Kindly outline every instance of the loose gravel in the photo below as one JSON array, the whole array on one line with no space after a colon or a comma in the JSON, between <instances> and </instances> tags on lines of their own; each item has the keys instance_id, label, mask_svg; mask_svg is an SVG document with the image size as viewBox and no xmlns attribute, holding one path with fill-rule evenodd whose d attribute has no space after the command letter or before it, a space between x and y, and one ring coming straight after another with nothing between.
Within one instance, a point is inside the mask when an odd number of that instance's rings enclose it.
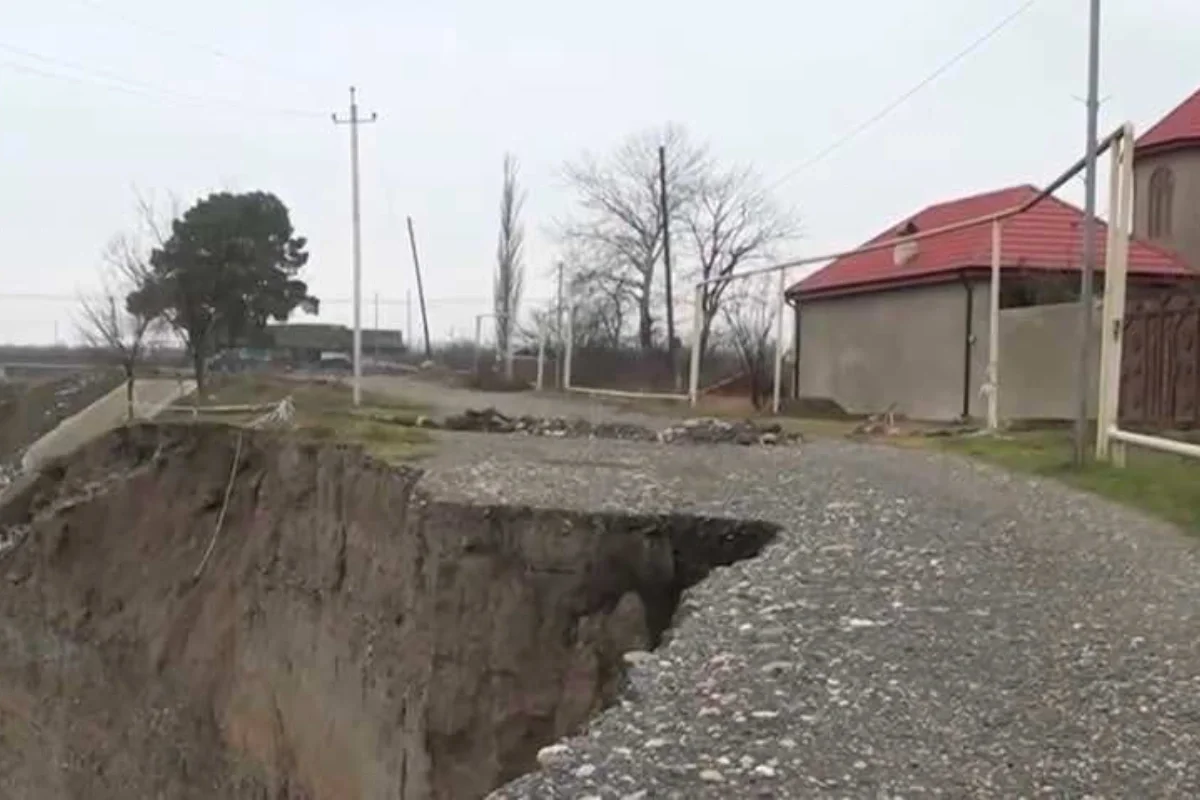
<instances>
[{"instance_id":1,"label":"loose gravel","mask_svg":"<svg viewBox=\"0 0 1200 800\"><path fill-rule=\"evenodd\" d=\"M542 751L542 769L495 791L493 800L573 798L647 800L651 798L1200 797L1200 641L1200 565L1195 543L1169 526L1053 483L1008 474L951 456L844 442L816 442L793 448L711 446L669 447L647 443L438 433L444 441L422 484L438 496L483 502L654 512L684 512L760 519L779 525L780 535L759 557L720 569L687 592L668 640L653 654L632 653L624 698L578 735Z\"/></svg>"}]
</instances>

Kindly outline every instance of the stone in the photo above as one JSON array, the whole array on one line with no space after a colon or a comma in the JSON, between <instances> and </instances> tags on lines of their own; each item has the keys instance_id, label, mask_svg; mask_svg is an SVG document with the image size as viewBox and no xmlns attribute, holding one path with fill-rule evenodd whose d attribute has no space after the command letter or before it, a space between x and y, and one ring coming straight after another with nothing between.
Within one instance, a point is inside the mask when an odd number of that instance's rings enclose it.
<instances>
[{"instance_id":1,"label":"stone","mask_svg":"<svg viewBox=\"0 0 1200 800\"><path fill-rule=\"evenodd\" d=\"M536 757L539 764L544 768L551 767L564 761L570 753L569 747L563 744L555 744L541 748L538 752Z\"/></svg>"}]
</instances>

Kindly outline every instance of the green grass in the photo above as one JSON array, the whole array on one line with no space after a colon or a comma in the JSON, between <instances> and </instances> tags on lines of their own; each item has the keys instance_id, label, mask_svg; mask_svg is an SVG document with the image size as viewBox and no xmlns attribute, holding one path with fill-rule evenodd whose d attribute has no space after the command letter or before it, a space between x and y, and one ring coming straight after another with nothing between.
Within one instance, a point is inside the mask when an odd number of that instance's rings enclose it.
<instances>
[{"instance_id":1,"label":"green grass","mask_svg":"<svg viewBox=\"0 0 1200 800\"><path fill-rule=\"evenodd\" d=\"M1168 454L1129 447L1126 467L1121 468L1092 461L1081 468L1073 467L1071 435L1065 431L1031 431L995 436L978 436L927 440L948 450L980 459L1014 471L1053 478L1075 487L1092 492L1175 523L1191 533L1200 534L1200 462Z\"/></svg>"}]
</instances>

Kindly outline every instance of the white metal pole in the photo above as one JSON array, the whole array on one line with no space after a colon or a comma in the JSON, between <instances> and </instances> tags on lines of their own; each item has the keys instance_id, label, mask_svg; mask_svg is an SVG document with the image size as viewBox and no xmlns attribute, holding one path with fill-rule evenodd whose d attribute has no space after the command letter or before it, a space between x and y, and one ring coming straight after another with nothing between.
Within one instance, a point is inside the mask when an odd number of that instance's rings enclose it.
<instances>
[{"instance_id":1,"label":"white metal pole","mask_svg":"<svg viewBox=\"0 0 1200 800\"><path fill-rule=\"evenodd\" d=\"M1105 287L1102 306L1100 356L1098 383L1096 443L1096 460L1107 460L1109 453L1109 429L1114 423L1109 407L1108 385L1111 379L1111 365L1114 342L1113 321L1116 317L1115 296L1116 270L1114 266L1115 259L1119 257L1117 240L1121 226L1120 190L1121 174L1121 154L1125 144L1123 140L1111 147L1108 207L1108 228L1106 240L1105 267Z\"/></svg>"},{"instance_id":2,"label":"white metal pole","mask_svg":"<svg viewBox=\"0 0 1200 800\"><path fill-rule=\"evenodd\" d=\"M1109 385L1109 410L1115 427L1119 419L1120 384L1128 261L1133 222L1134 184L1134 171L1133 166L1135 142L1133 124L1126 124L1124 131L1124 145L1121 166L1120 197L1121 225L1117 240L1117 256L1113 262L1117 275L1116 290L1114 299L1115 316L1112 323L1115 342L1112 352L1111 374ZM1111 447L1113 463L1117 466L1124 467L1126 462L1126 441L1117 437Z\"/></svg>"},{"instance_id":3,"label":"white metal pole","mask_svg":"<svg viewBox=\"0 0 1200 800\"><path fill-rule=\"evenodd\" d=\"M787 269L778 271L778 298L776 328L776 344L772 409L774 414L779 414L781 409L782 391L782 377L785 348L784 336L785 332L785 305L786 279Z\"/></svg>"},{"instance_id":4,"label":"white metal pole","mask_svg":"<svg viewBox=\"0 0 1200 800\"><path fill-rule=\"evenodd\" d=\"M565 310L566 317L565 328L565 340L563 372L563 387L564 391L571 389L573 346L573 305L568 304Z\"/></svg>"},{"instance_id":5,"label":"white metal pole","mask_svg":"<svg viewBox=\"0 0 1200 800\"><path fill-rule=\"evenodd\" d=\"M544 378L545 356L547 334L544 326L539 328L539 337L537 359L536 384L536 390L540 392L544 389Z\"/></svg>"},{"instance_id":6,"label":"white metal pole","mask_svg":"<svg viewBox=\"0 0 1200 800\"><path fill-rule=\"evenodd\" d=\"M689 403L693 408L698 404L699 394L699 383L701 360L701 336L703 317L703 284L698 283L695 288L692 323L692 334L689 376Z\"/></svg>"},{"instance_id":7,"label":"white metal pole","mask_svg":"<svg viewBox=\"0 0 1200 800\"><path fill-rule=\"evenodd\" d=\"M987 376L988 384L987 407L987 427L992 432L999 430L999 397L1000 305L1002 258L1002 235L1001 222L997 220L992 223L992 250L989 301L989 339Z\"/></svg>"}]
</instances>

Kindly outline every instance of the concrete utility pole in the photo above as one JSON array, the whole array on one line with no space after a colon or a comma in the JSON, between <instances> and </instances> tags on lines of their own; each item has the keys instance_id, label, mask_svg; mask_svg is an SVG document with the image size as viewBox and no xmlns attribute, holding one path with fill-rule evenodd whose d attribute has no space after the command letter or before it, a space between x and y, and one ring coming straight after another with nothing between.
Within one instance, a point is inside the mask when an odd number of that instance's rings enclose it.
<instances>
[{"instance_id":1,"label":"concrete utility pole","mask_svg":"<svg viewBox=\"0 0 1200 800\"><path fill-rule=\"evenodd\" d=\"M350 86L350 97L349 118L341 119L334 113L332 117L334 123L349 125L351 137L352 225L353 293L353 404L358 407L361 403L361 352L362 346L361 313L361 236L359 172L358 131L359 125L375 122L378 117L374 112L367 118L359 118L355 87Z\"/></svg>"},{"instance_id":2,"label":"concrete utility pole","mask_svg":"<svg viewBox=\"0 0 1200 800\"><path fill-rule=\"evenodd\" d=\"M1088 436L1088 409L1091 390L1091 373L1090 362L1092 354L1091 337L1092 330L1095 259L1095 227L1097 138L1099 75L1100 0L1089 0L1089 38L1087 76L1087 136L1085 174L1085 209L1083 225L1083 264L1080 295L1080 358L1078 368L1078 405L1074 434L1074 463L1082 467L1086 459Z\"/></svg>"},{"instance_id":3,"label":"concrete utility pole","mask_svg":"<svg viewBox=\"0 0 1200 800\"><path fill-rule=\"evenodd\" d=\"M418 297L422 319L426 360L432 361L432 352L425 298L423 290L423 283L412 217L408 216L406 220L418 291Z\"/></svg>"},{"instance_id":4,"label":"concrete utility pole","mask_svg":"<svg viewBox=\"0 0 1200 800\"><path fill-rule=\"evenodd\" d=\"M669 225L670 211L668 203L667 184L666 155L665 146L660 146L658 150L659 162L659 181L663 246L666 311L668 346L668 360L673 379L678 390L679 373L677 368L673 300Z\"/></svg>"}]
</instances>

